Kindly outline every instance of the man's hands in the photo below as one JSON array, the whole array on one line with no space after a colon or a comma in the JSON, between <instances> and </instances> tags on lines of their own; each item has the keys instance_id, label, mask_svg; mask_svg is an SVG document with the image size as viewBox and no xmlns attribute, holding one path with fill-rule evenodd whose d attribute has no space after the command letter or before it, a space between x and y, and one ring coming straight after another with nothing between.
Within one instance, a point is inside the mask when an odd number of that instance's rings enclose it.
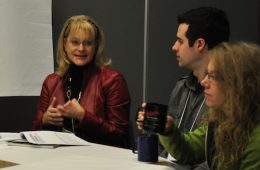
<instances>
[{"instance_id":1,"label":"man's hands","mask_svg":"<svg viewBox=\"0 0 260 170\"><path fill-rule=\"evenodd\" d=\"M139 110L137 114L137 128L141 130L145 129L144 128L144 124L145 112L145 108L147 104L146 102L143 102L140 109ZM173 127L174 121L172 116L167 115L166 120L164 132L161 133L170 133L170 131L171 131Z\"/></svg>"},{"instance_id":2,"label":"man's hands","mask_svg":"<svg viewBox=\"0 0 260 170\"><path fill-rule=\"evenodd\" d=\"M141 106L141 110L140 108L138 112L137 115L138 113L137 118L137 125L138 129L143 130L143 123L145 115L145 114L144 110L146 106L146 102L143 102Z\"/></svg>"}]
</instances>

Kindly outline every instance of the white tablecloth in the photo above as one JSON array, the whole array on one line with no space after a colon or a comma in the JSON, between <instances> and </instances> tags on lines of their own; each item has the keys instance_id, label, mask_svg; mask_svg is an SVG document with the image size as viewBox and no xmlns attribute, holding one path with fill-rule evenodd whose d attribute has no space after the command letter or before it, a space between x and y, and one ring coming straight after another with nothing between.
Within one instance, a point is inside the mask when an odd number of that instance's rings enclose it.
<instances>
[{"instance_id":1,"label":"white tablecloth","mask_svg":"<svg viewBox=\"0 0 260 170\"><path fill-rule=\"evenodd\" d=\"M141 162L137 160L137 155L133 154L131 150L95 144L90 143L90 146L70 146L60 147L53 149L40 148L36 148L17 146L8 146L3 142L0 146L0 160L8 161L20 164L10 167L4 169L9 170L9 169L14 170L87 170L85 169L94 170L174 170L174 164L170 163L167 159L159 158L159 161L155 163L147 163Z\"/></svg>"}]
</instances>

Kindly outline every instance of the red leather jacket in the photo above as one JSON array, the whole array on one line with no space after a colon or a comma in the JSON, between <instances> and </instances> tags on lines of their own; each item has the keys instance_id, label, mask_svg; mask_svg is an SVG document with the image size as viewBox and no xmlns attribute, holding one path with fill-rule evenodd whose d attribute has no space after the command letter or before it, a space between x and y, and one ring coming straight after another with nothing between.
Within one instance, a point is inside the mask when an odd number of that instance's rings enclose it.
<instances>
[{"instance_id":1,"label":"red leather jacket","mask_svg":"<svg viewBox=\"0 0 260 170\"><path fill-rule=\"evenodd\" d=\"M85 110L85 115L83 121L80 122L76 131L76 135L90 142L110 145L122 147L126 147L127 135L127 127L129 118L130 100L127 84L123 76L119 73L107 67L100 69L93 65L93 66L87 69L83 74L88 77L88 81L86 85L80 100L80 104ZM57 98L58 104L64 104L65 100L63 82L63 78L55 73L48 75L43 84L40 97L40 100L37 107L37 113L32 126L32 130L49 129L54 130L42 125L42 118L54 96Z\"/></svg>"}]
</instances>

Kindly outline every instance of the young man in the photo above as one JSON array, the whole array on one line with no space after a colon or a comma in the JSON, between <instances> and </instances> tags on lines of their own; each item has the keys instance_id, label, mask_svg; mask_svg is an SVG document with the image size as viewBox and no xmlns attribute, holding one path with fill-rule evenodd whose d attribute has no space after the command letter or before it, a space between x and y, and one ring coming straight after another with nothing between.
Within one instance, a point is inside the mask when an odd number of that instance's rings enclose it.
<instances>
[{"instance_id":1,"label":"young man","mask_svg":"<svg viewBox=\"0 0 260 170\"><path fill-rule=\"evenodd\" d=\"M176 53L178 64L181 68L185 68L190 70L193 72L188 76L182 77L177 83L171 94L168 106L168 114L174 117L174 119L179 129L184 132L188 132L198 127L203 114L206 109L203 87L200 85L200 81L204 78L209 60L208 51L221 42L228 41L230 32L229 23L225 12L219 9L212 7L201 7L199 8L190 10L178 16L178 24L177 39L171 49ZM168 156L167 153L164 149L160 155L164 157ZM139 124L139 128L143 128ZM162 148L158 149L162 151ZM196 167L199 168L204 169L201 167Z\"/></svg>"},{"instance_id":2,"label":"young man","mask_svg":"<svg viewBox=\"0 0 260 170\"><path fill-rule=\"evenodd\" d=\"M172 92L168 106L168 113L172 115L177 121L178 126L182 131L187 132L192 131L198 124L205 109L203 89L199 82L204 78L208 63L209 62L208 51L219 43L224 41L228 41L230 32L229 27L229 22L224 11L211 7L201 7L199 8L190 10L178 16L178 22L179 24L177 34L177 39L175 43L172 47L172 49L176 54L179 67L190 69L193 72L188 76L182 78L177 82L175 87Z\"/></svg>"},{"instance_id":3,"label":"young man","mask_svg":"<svg viewBox=\"0 0 260 170\"><path fill-rule=\"evenodd\" d=\"M225 12L219 9L211 7L202 7L190 10L178 16L178 24L177 39L171 49L176 53L178 64L181 68L186 68L192 70L191 74L180 79L177 83L171 94L168 106L168 113L174 117L179 128L184 132L189 132L196 128L199 124L203 114L206 109L203 87L200 85L200 81L204 78L208 63L209 63L208 51L221 42L228 41L230 32L229 23Z\"/></svg>"}]
</instances>

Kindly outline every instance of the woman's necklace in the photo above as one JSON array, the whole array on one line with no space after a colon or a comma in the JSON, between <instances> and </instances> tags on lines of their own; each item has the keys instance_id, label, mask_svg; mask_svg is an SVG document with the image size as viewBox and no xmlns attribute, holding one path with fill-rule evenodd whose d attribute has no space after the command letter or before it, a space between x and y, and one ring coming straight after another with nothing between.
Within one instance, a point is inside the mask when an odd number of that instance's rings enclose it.
<instances>
[{"instance_id":1,"label":"woman's necklace","mask_svg":"<svg viewBox=\"0 0 260 170\"><path fill-rule=\"evenodd\" d=\"M69 77L69 84L67 88L66 94L68 101L71 100L72 91L71 88L71 83L72 79L73 78ZM72 131L75 135L74 121L74 119L73 118L69 118L71 119L71 123L72 127L71 126L72 130ZM79 102L81 97L81 90L78 95L77 101Z\"/></svg>"}]
</instances>

